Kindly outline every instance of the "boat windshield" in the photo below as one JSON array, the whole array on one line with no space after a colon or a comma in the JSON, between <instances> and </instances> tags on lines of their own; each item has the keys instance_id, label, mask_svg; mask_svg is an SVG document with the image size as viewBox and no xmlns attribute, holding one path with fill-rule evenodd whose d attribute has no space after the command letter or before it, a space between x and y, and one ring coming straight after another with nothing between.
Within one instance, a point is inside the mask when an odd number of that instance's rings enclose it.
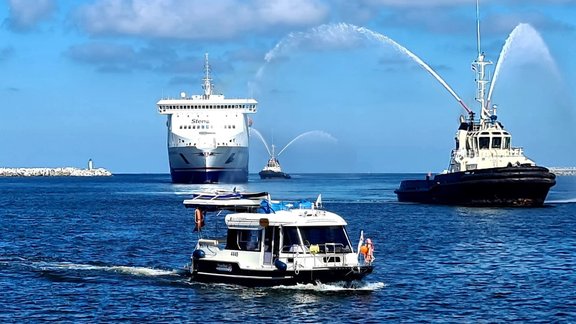
<instances>
[{"instance_id":1,"label":"boat windshield","mask_svg":"<svg viewBox=\"0 0 576 324\"><path fill-rule=\"evenodd\" d=\"M352 251L344 226L307 226L303 227L283 227L283 245L284 249L292 247L296 245L304 244L307 248L311 245L318 245L320 252L339 252L343 253ZM299 240L297 231L299 230L302 242Z\"/></svg>"}]
</instances>

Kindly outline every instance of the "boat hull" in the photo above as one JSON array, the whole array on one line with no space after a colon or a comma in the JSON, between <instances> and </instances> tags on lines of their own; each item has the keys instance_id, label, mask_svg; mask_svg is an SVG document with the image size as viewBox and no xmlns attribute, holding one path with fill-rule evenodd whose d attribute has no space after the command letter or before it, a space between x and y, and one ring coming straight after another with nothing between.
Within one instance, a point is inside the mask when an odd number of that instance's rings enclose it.
<instances>
[{"instance_id":1,"label":"boat hull","mask_svg":"<svg viewBox=\"0 0 576 324\"><path fill-rule=\"evenodd\" d=\"M249 153L247 147L218 147L214 149L199 149L195 147L169 147L170 172L173 183L187 183L191 184L214 183L246 183L248 180L248 165Z\"/></svg>"},{"instance_id":2,"label":"boat hull","mask_svg":"<svg viewBox=\"0 0 576 324\"><path fill-rule=\"evenodd\" d=\"M288 174L283 172L279 172L264 170L263 170L259 172L259 175L261 179L291 179L291 176Z\"/></svg>"},{"instance_id":3,"label":"boat hull","mask_svg":"<svg viewBox=\"0 0 576 324\"><path fill-rule=\"evenodd\" d=\"M288 286L300 284L309 284L358 281L362 279L373 271L373 265L357 266L325 267L312 270L300 270L296 272L288 270L283 271L278 269L258 270L241 269L237 263L205 260L196 260L191 271L193 281L212 283L223 283L254 287L271 286L277 286L281 285Z\"/></svg>"},{"instance_id":4,"label":"boat hull","mask_svg":"<svg viewBox=\"0 0 576 324\"><path fill-rule=\"evenodd\" d=\"M554 174L550 172L547 168L535 166L514 166L512 167L494 168L436 175L433 179L419 180L404 180L395 192L400 202L411 202L435 204L471 206L500 206L523 207L538 207L543 205L550 188L556 183Z\"/></svg>"}]
</instances>

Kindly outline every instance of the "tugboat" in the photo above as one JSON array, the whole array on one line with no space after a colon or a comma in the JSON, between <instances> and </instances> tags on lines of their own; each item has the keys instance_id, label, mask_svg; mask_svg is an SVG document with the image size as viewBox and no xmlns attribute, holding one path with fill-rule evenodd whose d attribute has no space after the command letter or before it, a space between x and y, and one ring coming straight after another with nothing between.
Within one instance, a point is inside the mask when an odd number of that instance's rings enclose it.
<instances>
[{"instance_id":1,"label":"tugboat","mask_svg":"<svg viewBox=\"0 0 576 324\"><path fill-rule=\"evenodd\" d=\"M195 230L199 237L192 255L188 269L193 281L212 283L224 283L248 286L267 286L328 283L341 282L351 285L373 272L373 242L361 232L358 247L353 247L346 229L347 223L341 216L323 209L320 197L314 202L306 201L285 202L259 198L261 194L244 196L241 192L236 198L231 198L229 193L223 193L222 200L217 196L196 195L191 199L184 200L185 207L195 209ZM223 217L227 232L224 238L218 229L222 227L206 217L208 213Z\"/></svg>"},{"instance_id":2,"label":"tugboat","mask_svg":"<svg viewBox=\"0 0 576 324\"><path fill-rule=\"evenodd\" d=\"M274 153L275 146L272 143L272 153L266 165L259 173L260 179L291 179L290 175L282 171L278 160Z\"/></svg>"},{"instance_id":3,"label":"tugboat","mask_svg":"<svg viewBox=\"0 0 576 324\"><path fill-rule=\"evenodd\" d=\"M522 148L511 146L511 135L497 119L497 105L490 107L486 95L486 87L490 80L486 72L486 66L491 64L480 49L479 19L478 22L478 55L472 66L476 72L477 94L476 100L480 103L480 120L474 120L474 112L461 103L468 114L467 120L461 115L460 125L456 133L456 145L452 151L448 169L432 178L429 174L425 180L403 180L396 192L399 202L409 202L469 206L489 206L538 207L543 205L550 188L556 184L555 175L545 167L537 166L535 162L525 156Z\"/></svg>"}]
</instances>

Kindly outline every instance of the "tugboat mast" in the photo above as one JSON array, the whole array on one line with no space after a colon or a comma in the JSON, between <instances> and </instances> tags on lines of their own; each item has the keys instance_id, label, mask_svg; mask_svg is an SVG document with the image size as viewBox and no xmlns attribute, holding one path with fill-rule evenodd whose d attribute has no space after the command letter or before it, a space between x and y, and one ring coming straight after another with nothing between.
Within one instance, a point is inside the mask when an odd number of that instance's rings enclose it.
<instances>
[{"instance_id":1,"label":"tugboat mast","mask_svg":"<svg viewBox=\"0 0 576 324\"><path fill-rule=\"evenodd\" d=\"M477 47L478 55L476 59L472 64L473 68L476 72L476 80L477 88L476 101L480 103L481 110L481 114L480 118L482 123L490 120L491 115L495 115L495 111L491 111L487 106L486 93L486 88L490 80L486 73L486 66L493 64L490 60L485 60L485 54L481 50L480 26L479 9L479 0L476 0L477 8L476 12L477 16Z\"/></svg>"}]
</instances>

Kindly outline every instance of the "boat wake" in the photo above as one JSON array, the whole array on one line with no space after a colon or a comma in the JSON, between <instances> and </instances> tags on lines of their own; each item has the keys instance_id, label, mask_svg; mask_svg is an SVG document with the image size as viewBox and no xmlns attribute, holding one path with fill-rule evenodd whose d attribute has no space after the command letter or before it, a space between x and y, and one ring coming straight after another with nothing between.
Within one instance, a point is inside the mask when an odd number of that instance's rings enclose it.
<instances>
[{"instance_id":1,"label":"boat wake","mask_svg":"<svg viewBox=\"0 0 576 324\"><path fill-rule=\"evenodd\" d=\"M79 264L67 262L33 262L32 265L36 268L44 270L75 270L98 271L102 271L139 276L149 277L168 276L181 276L181 270L167 270L143 267L129 266L109 266L86 264Z\"/></svg>"},{"instance_id":2,"label":"boat wake","mask_svg":"<svg viewBox=\"0 0 576 324\"><path fill-rule=\"evenodd\" d=\"M381 282L367 283L369 282L356 282L352 283L342 282L337 283L323 284L324 283L312 284L300 284L293 286L278 286L272 287L273 289L288 290L306 291L315 292L342 292L346 293L355 292L371 292L379 290L385 287L385 284Z\"/></svg>"},{"instance_id":3,"label":"boat wake","mask_svg":"<svg viewBox=\"0 0 576 324\"><path fill-rule=\"evenodd\" d=\"M545 201L545 204L555 205L556 204L565 204L576 203L576 198L570 198L568 199L548 200Z\"/></svg>"}]
</instances>

